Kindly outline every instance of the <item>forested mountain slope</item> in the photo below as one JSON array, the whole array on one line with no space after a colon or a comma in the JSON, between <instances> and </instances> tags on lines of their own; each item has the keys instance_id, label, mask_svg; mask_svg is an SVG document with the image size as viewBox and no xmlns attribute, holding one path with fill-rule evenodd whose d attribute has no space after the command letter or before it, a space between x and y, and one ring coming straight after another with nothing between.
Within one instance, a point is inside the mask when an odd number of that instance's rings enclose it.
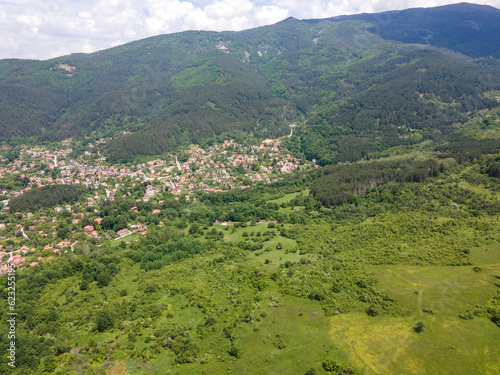
<instances>
[{"instance_id":1,"label":"forested mountain slope","mask_svg":"<svg viewBox=\"0 0 500 375\"><path fill-rule=\"evenodd\" d=\"M150 38L88 55L76 54L45 61L0 60L0 139L4 141L17 137L34 136L40 141L90 135L94 137L113 136L114 140L108 144L107 155L113 160L128 160L139 154L157 154L222 133L249 132L258 137L286 135L290 123L300 124L301 144L297 146L307 157L319 159L321 164L358 159L363 153L400 144L407 144L448 132L453 123L462 123L476 111L498 106L495 91L500 89L500 67L498 63L500 12L494 8L467 4L434 8L301 21L291 18L274 25L238 32L187 32ZM419 30L426 30L432 37L425 37ZM357 144L355 153L351 144Z\"/></svg>"},{"instance_id":2,"label":"forested mountain slope","mask_svg":"<svg viewBox=\"0 0 500 375\"><path fill-rule=\"evenodd\" d=\"M459 52L472 57L500 57L500 27L498 21L500 11L494 7L464 3L460 3L432 8L420 8L397 11L392 11L375 14L365 14L350 16L342 16L331 19L336 20L354 19L366 21L374 26L369 30L386 39L410 43L427 44L441 47Z\"/></svg>"}]
</instances>

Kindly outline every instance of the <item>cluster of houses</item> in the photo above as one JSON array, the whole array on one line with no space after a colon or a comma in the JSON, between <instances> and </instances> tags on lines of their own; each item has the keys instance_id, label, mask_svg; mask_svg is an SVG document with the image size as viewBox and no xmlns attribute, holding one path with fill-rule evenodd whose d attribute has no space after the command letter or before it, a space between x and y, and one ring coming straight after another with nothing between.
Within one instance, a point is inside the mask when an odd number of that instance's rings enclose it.
<instances>
[{"instance_id":1,"label":"cluster of houses","mask_svg":"<svg viewBox=\"0 0 500 375\"><path fill-rule=\"evenodd\" d=\"M0 274L4 269L6 262L11 261L18 265L25 265L26 257L22 256L36 250L55 255L72 250L79 240L88 239L99 241L110 239L119 239L136 232L144 236L148 233L146 226L140 223L128 223L128 227L111 233L100 228L103 218L99 217L99 205L104 200L114 201L119 193L120 198L142 202L149 202L154 205L163 203L162 198L165 194L173 194L176 200L195 201L197 193L211 193L224 192L234 189L246 189L257 183L271 183L300 168L309 168L314 164L293 157L280 146L280 139L266 139L258 145L246 146L229 139L206 148L194 147L184 151L180 162L177 155L170 155L169 160L157 159L134 165L110 165L99 152L99 145L106 143L103 139L89 145L90 151L85 151L79 156L74 156L70 141L64 141L58 149L39 147L21 150L17 159L10 162L0 154L0 181L6 182L0 190L0 222L0 243L6 243L9 238L15 243L20 243L14 238L22 236L31 240L36 238L40 243L37 250L11 245L7 248L0 244L0 251L4 258L0 266ZM91 188L91 193L78 202L55 207L41 214L9 212L9 200L34 188L56 184L78 184ZM57 230L61 226L62 218L70 218L71 230L66 239L59 237ZM13 225L11 220L1 220L9 215L23 218ZM29 266L36 266L44 259L39 257ZM160 214L161 210L153 208L152 215ZM20 188L14 181L23 181ZM132 207L132 211L138 211L137 207ZM5 187L11 181L10 188Z\"/></svg>"},{"instance_id":2,"label":"cluster of houses","mask_svg":"<svg viewBox=\"0 0 500 375\"><path fill-rule=\"evenodd\" d=\"M162 191L167 191L175 195L183 195L186 200L191 199L191 194L197 191L208 193L223 192L233 189L244 189L258 182L270 183L279 179L281 175L289 173L311 164L295 158L280 148L280 139L268 139L256 146L245 146L232 140L225 140L222 144L210 146L206 149L198 148L185 151L189 156L185 162L179 162L176 156L172 155L169 161L159 159L131 166L122 166L108 165L97 149L94 154L86 150L81 157L74 159L70 158L71 148L55 150L38 147L21 151L19 159L4 166L6 159L0 159L0 179L15 175L29 180L27 186L20 190L0 191L0 195L15 197L32 188L53 184L78 184L97 189L104 189L107 199L114 200L118 189L128 181L151 182L155 180L160 181L159 185L148 184L143 200L147 202L156 194ZM87 206L94 206L94 197L88 197ZM54 170L60 172L57 177L47 173ZM86 160L87 156L94 157Z\"/></svg>"},{"instance_id":3,"label":"cluster of houses","mask_svg":"<svg viewBox=\"0 0 500 375\"><path fill-rule=\"evenodd\" d=\"M280 180L280 175L290 173L300 168L311 165L293 157L280 147L280 139L267 139L257 146L246 146L237 143L232 140L225 140L222 144L210 146L206 149L199 148L187 151L190 157L182 164L177 162L177 168L181 173L167 180L167 185L173 194L177 195L185 193L187 188L188 193L185 197L186 201L190 199L190 194L197 191L208 193L226 192L232 189L246 189L258 182L269 183ZM171 166L165 171L172 172L176 166Z\"/></svg>"}]
</instances>

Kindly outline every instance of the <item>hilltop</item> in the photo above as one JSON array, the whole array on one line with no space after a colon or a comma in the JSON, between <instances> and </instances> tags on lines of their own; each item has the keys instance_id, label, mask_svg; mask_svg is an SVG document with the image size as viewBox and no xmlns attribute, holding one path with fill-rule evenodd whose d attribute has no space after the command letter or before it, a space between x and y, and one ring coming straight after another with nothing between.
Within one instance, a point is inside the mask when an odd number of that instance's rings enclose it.
<instances>
[{"instance_id":1,"label":"hilltop","mask_svg":"<svg viewBox=\"0 0 500 375\"><path fill-rule=\"evenodd\" d=\"M238 32L224 33L192 31L149 38L91 54L75 54L44 61L0 60L0 138L5 141L34 137L38 142L60 140L70 137L114 137L105 151L112 160L131 160L138 155L156 155L224 133L248 132L261 139L286 135L290 123L301 123L302 152L324 164L356 159L370 150L390 147L449 133L452 124L466 122L468 114L499 105L492 93L500 89L499 42L500 11L490 7L464 4L427 9L415 9L371 15L355 15L322 20L298 20L291 18L274 25ZM352 144L360 145L361 153L353 150ZM379 138L375 144L369 137Z\"/></svg>"}]
</instances>

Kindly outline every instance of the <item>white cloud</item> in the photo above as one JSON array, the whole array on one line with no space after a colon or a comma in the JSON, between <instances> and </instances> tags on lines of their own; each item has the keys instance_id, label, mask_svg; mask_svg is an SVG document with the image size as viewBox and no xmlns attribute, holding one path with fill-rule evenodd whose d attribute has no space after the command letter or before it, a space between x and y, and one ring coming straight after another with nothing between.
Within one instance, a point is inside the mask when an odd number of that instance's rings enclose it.
<instances>
[{"instance_id":1,"label":"white cloud","mask_svg":"<svg viewBox=\"0 0 500 375\"><path fill-rule=\"evenodd\" d=\"M0 58L14 57L43 59L73 52L90 52L150 36L193 29L222 31L227 30L237 30L275 23L287 17L292 16L300 19L317 18L325 18L339 15L366 12L377 12L415 7L425 7L442 5L453 2L453 0L279 0L87 0L31 0L27 1L13 0L9 2L0 0ZM500 9L500 0L477 0L476 3L491 5Z\"/></svg>"},{"instance_id":2,"label":"white cloud","mask_svg":"<svg viewBox=\"0 0 500 375\"><path fill-rule=\"evenodd\" d=\"M60 47L57 49L49 52L50 57L53 58L60 56L66 55L71 53L71 51L66 47Z\"/></svg>"},{"instance_id":3,"label":"white cloud","mask_svg":"<svg viewBox=\"0 0 500 375\"><path fill-rule=\"evenodd\" d=\"M215 20L226 19L233 19L247 14L252 11L253 5L250 1L246 0L221 0L209 5L204 8L207 17Z\"/></svg>"},{"instance_id":4,"label":"white cloud","mask_svg":"<svg viewBox=\"0 0 500 375\"><path fill-rule=\"evenodd\" d=\"M280 21L288 17L289 13L289 9L283 9L277 6L263 6L255 11L255 18L259 25L269 25Z\"/></svg>"},{"instance_id":5,"label":"white cloud","mask_svg":"<svg viewBox=\"0 0 500 375\"><path fill-rule=\"evenodd\" d=\"M183 21L188 15L191 12L195 9L194 5L189 2L185 2L174 0L165 1L157 0L151 0L147 3L146 3L149 16L145 19L146 25L146 29L149 35L155 35L161 33L168 33L183 30Z\"/></svg>"}]
</instances>

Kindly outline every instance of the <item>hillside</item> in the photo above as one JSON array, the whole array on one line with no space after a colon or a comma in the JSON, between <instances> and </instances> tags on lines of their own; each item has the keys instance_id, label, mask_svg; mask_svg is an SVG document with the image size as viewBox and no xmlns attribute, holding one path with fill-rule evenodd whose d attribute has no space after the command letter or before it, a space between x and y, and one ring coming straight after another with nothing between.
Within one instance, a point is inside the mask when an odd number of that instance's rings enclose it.
<instances>
[{"instance_id":1,"label":"hillside","mask_svg":"<svg viewBox=\"0 0 500 375\"><path fill-rule=\"evenodd\" d=\"M460 4L450 6L316 20L287 19L277 24L240 32L186 32L149 38L92 54L76 54L45 61L0 60L0 289L2 322L0 326L0 373L13 375L274 374L311 375L411 374L498 375L500 364L500 42L487 34L499 35L499 11L490 7Z\"/></svg>"},{"instance_id":2,"label":"hillside","mask_svg":"<svg viewBox=\"0 0 500 375\"><path fill-rule=\"evenodd\" d=\"M42 142L86 135L95 138L114 136L114 140L108 144L107 155L113 160L130 160L138 154L156 155L224 133L250 132L259 139L287 134L289 123L301 124L301 150L307 157L319 159L323 164L360 158L348 144L362 144L365 152L429 138L438 131L446 134L453 123L464 123L472 112L498 106L495 96L486 94L500 89L498 60L500 12L492 7L462 4L452 6L368 15L347 16L323 20L298 20L291 18L274 25L240 32L187 32L150 38L88 55L76 54L45 61L0 60L0 136L3 141L32 136ZM414 36L424 29L433 37ZM378 137L375 144L368 137Z\"/></svg>"},{"instance_id":3,"label":"hillside","mask_svg":"<svg viewBox=\"0 0 500 375\"><path fill-rule=\"evenodd\" d=\"M96 159L97 154L74 157L65 149L25 149L13 163L1 157L1 194L17 195L11 202L15 212L1 212L0 245L3 254L0 279L4 316L15 310L15 369L4 356L0 371L11 374L226 374L284 373L297 374L445 374L498 373L500 310L499 295L500 259L499 214L500 139L480 138L498 127L498 123L481 129L470 123L465 127L479 139L473 142L437 144L430 140L411 146L399 146L371 156L373 160L316 168L307 165L270 183L250 181L249 176L289 158L286 153L263 144L249 147L225 141L205 150L195 149L178 174L179 183L210 172L229 155L247 160L230 172L247 188L220 192L184 187L181 194L170 188L168 180L152 177L167 164L158 158L143 165L116 168ZM66 180L80 179L94 182L90 190L65 185ZM46 158L57 151L60 169L49 169ZM0 349L9 354L10 340L1 340ZM5 338L9 332L9 324L1 324L0 333ZM10 273L6 264L16 264L17 273ZM26 177L21 178L14 168L21 168ZM49 185L37 189L37 183Z\"/></svg>"},{"instance_id":4,"label":"hillside","mask_svg":"<svg viewBox=\"0 0 500 375\"><path fill-rule=\"evenodd\" d=\"M375 14L366 14L337 17L331 20L355 19L369 22L372 26L369 30L385 39L409 43L426 44L441 47L462 53L473 58L487 57L500 58L500 32L498 22L500 10L490 6L463 3L455 4L431 8L420 8L397 11L392 11Z\"/></svg>"}]
</instances>

